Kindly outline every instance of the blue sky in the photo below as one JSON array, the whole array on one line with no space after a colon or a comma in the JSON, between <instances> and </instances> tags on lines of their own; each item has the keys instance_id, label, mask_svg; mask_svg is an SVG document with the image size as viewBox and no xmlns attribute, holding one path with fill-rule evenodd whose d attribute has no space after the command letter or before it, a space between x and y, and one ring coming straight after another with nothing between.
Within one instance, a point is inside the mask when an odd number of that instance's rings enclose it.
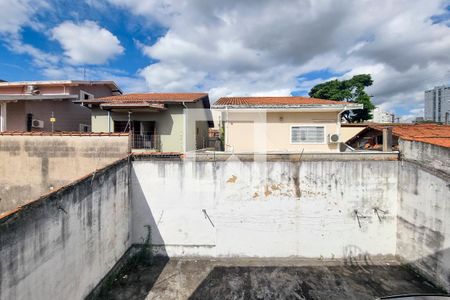
<instances>
[{"instance_id":1,"label":"blue sky","mask_svg":"<svg viewBox=\"0 0 450 300\"><path fill-rule=\"evenodd\" d=\"M153 0L95 0L77 1L35 0L0 0L0 78L8 81L58 79L116 80L126 92L149 91L208 91L212 99L222 96L235 95L305 95L313 85L331 79L348 78L356 74L367 73L373 75L374 85L369 91L377 105L402 116L406 120L423 114L423 91L436 85L450 84L450 6L447 0L392 1L388 0L372 1L344 0L338 3L325 0L240 1L198 0L189 1Z\"/></svg>"}]
</instances>

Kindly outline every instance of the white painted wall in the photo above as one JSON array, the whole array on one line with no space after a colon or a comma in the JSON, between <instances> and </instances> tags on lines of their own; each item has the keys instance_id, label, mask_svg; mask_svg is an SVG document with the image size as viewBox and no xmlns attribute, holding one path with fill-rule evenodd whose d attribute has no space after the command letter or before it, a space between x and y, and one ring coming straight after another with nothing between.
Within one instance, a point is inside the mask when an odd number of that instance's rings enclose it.
<instances>
[{"instance_id":1,"label":"white painted wall","mask_svg":"<svg viewBox=\"0 0 450 300\"><path fill-rule=\"evenodd\" d=\"M343 257L364 254L395 254L396 240L396 214L398 161L357 161L347 162L329 161L303 162L300 167L297 163L283 162L241 162L237 161L219 162L134 161L132 172L132 238L134 243L139 243L146 234L145 225L152 225L152 243L162 245L161 250L170 256L227 256L282 257L296 256L311 257ZM375 206L387 212L380 221L374 211ZM358 210L363 217L359 228L354 210ZM210 217L211 223L202 211ZM295 178L299 178L297 186Z\"/></svg>"}]
</instances>

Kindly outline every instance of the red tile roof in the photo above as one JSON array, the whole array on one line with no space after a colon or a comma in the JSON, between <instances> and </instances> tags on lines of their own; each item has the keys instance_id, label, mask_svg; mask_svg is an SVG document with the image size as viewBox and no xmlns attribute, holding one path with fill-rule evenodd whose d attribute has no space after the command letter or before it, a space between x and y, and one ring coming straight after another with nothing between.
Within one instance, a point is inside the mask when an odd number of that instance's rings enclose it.
<instances>
[{"instance_id":1,"label":"red tile roof","mask_svg":"<svg viewBox=\"0 0 450 300\"><path fill-rule=\"evenodd\" d=\"M354 104L347 102L330 100L297 96L279 96L277 97L226 97L220 98L216 103L215 101L214 106L268 106L287 105L285 106L294 105L339 105Z\"/></svg>"},{"instance_id":2,"label":"red tile roof","mask_svg":"<svg viewBox=\"0 0 450 300\"><path fill-rule=\"evenodd\" d=\"M193 102L198 102L209 95L206 93L136 93L132 94L126 94L106 97L94 99L90 101L83 101L86 102L91 102L126 103L136 103L147 102L170 103Z\"/></svg>"},{"instance_id":3,"label":"red tile roof","mask_svg":"<svg viewBox=\"0 0 450 300\"><path fill-rule=\"evenodd\" d=\"M387 124L387 126L392 126L393 135L397 136L405 140L416 141L432 144L444 147L450 147L450 125L428 124ZM380 124L375 125L370 125L367 127L382 131L386 125Z\"/></svg>"}]
</instances>

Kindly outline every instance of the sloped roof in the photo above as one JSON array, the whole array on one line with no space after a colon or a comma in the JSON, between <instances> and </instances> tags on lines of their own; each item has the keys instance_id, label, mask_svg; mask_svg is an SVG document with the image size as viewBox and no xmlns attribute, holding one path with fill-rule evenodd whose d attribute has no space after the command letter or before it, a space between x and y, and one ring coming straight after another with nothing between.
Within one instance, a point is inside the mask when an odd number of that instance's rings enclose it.
<instances>
[{"instance_id":1,"label":"sloped roof","mask_svg":"<svg viewBox=\"0 0 450 300\"><path fill-rule=\"evenodd\" d=\"M98 105L103 108L110 109L126 108L130 109L143 108L147 108L157 110L164 110L166 104L194 103L200 101L202 101L204 108L210 108L209 98L207 93L134 93L130 94L125 94L85 100L78 100L73 103L81 103L85 105L89 104Z\"/></svg>"},{"instance_id":2,"label":"sloped roof","mask_svg":"<svg viewBox=\"0 0 450 300\"><path fill-rule=\"evenodd\" d=\"M116 90L122 92L118 86L114 81L103 81L97 80L99 81L77 80L49 80L45 81L16 81L12 82L6 81L0 81L0 87L8 87L21 86L32 85L43 86L64 85L68 86L89 85L105 85L109 86L112 90Z\"/></svg>"},{"instance_id":3,"label":"sloped roof","mask_svg":"<svg viewBox=\"0 0 450 300\"><path fill-rule=\"evenodd\" d=\"M130 94L126 94L93 99L94 100L82 101L85 103L93 102L102 103L139 103L143 102L164 103L173 103L192 102L196 102L201 100L206 97L208 97L208 93L134 93Z\"/></svg>"},{"instance_id":4,"label":"sloped roof","mask_svg":"<svg viewBox=\"0 0 450 300\"><path fill-rule=\"evenodd\" d=\"M269 97L223 97L214 103L213 107L217 108L220 107L278 107L290 107L313 106L354 106L355 108L361 106L357 104L341 101L328 100L324 99L313 98L297 96L273 96Z\"/></svg>"},{"instance_id":5,"label":"sloped roof","mask_svg":"<svg viewBox=\"0 0 450 300\"><path fill-rule=\"evenodd\" d=\"M392 128L393 135L405 140L416 141L427 143L444 147L450 147L450 125L430 124L375 124L367 125L369 126L357 135L359 136L371 129L382 131L386 126L391 126ZM349 140L350 141L357 137L355 137Z\"/></svg>"}]
</instances>

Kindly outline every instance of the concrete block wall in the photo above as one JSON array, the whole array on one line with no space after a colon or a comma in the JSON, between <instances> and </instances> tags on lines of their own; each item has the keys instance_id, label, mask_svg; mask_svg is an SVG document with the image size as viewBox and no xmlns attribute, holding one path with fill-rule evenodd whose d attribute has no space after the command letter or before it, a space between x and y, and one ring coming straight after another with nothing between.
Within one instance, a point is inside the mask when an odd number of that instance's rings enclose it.
<instances>
[{"instance_id":1,"label":"concrete block wall","mask_svg":"<svg viewBox=\"0 0 450 300\"><path fill-rule=\"evenodd\" d=\"M129 179L129 165L127 160L122 160L107 168L25 206L0 219L0 300L19 299L34 299L38 300L59 299L83 299L100 281L121 257L131 245L129 222L130 218Z\"/></svg>"},{"instance_id":2,"label":"concrete block wall","mask_svg":"<svg viewBox=\"0 0 450 300\"><path fill-rule=\"evenodd\" d=\"M13 209L69 183L95 170L103 167L121 158L125 157L128 153L128 135L113 134L109 135L70 134L44 133L44 135L30 134L1 133L0 138L0 213Z\"/></svg>"},{"instance_id":3,"label":"concrete block wall","mask_svg":"<svg viewBox=\"0 0 450 300\"><path fill-rule=\"evenodd\" d=\"M217 162L133 161L131 186L132 200L132 233L133 243L140 243L146 235L145 225L152 225L152 243L158 245L161 252L170 256L210 256L287 257L291 256L337 258L362 255L395 254L396 249L397 203L397 183L398 161L361 161L309 161L301 163L285 162L243 162L237 161Z\"/></svg>"}]
</instances>

